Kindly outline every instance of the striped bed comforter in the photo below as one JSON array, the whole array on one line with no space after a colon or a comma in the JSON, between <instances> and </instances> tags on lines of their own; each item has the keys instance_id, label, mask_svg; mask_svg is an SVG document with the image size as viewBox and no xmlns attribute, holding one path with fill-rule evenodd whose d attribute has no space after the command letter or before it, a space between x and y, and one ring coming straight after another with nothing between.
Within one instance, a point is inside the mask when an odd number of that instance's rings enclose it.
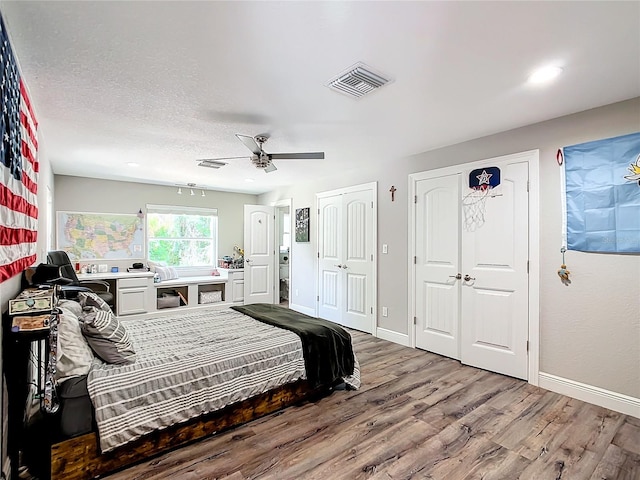
<instances>
[{"instance_id":1,"label":"striped bed comforter","mask_svg":"<svg viewBox=\"0 0 640 480\"><path fill-rule=\"evenodd\" d=\"M96 358L88 375L88 391L95 410L101 450L106 452L151 432L225 407L285 384L306 378L301 340L296 334L258 321L233 310L199 310L195 312L182 312L175 315L152 318L124 320L124 324L136 348L137 362L131 365L119 365L107 364ZM344 379L352 388L358 388L360 384L358 364L356 360L353 376Z\"/></svg>"}]
</instances>

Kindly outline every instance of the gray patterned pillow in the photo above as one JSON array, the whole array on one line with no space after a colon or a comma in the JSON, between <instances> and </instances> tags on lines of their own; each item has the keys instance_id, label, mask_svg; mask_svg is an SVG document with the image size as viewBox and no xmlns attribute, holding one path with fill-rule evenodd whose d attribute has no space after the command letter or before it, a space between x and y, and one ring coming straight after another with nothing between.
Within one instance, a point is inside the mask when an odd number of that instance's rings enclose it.
<instances>
[{"instance_id":1,"label":"gray patterned pillow","mask_svg":"<svg viewBox=\"0 0 640 480\"><path fill-rule=\"evenodd\" d=\"M81 331L81 326L77 314L82 312L80 307L76 302L60 300L62 312L59 318L58 331L58 345L56 363L56 373L55 378L61 383L66 380L73 377L87 374L94 359L94 355Z\"/></svg>"},{"instance_id":2,"label":"gray patterned pillow","mask_svg":"<svg viewBox=\"0 0 640 480\"><path fill-rule=\"evenodd\" d=\"M82 317L82 332L95 354L105 362L120 365L134 363L136 359L136 353L132 342L126 331L124 325L109 311L100 310L94 307L85 307Z\"/></svg>"},{"instance_id":3,"label":"gray patterned pillow","mask_svg":"<svg viewBox=\"0 0 640 480\"><path fill-rule=\"evenodd\" d=\"M92 292L78 292L78 302L82 307L83 309L87 307L95 307L99 309L107 312L111 312L111 309L107 303L101 298L96 294Z\"/></svg>"}]
</instances>

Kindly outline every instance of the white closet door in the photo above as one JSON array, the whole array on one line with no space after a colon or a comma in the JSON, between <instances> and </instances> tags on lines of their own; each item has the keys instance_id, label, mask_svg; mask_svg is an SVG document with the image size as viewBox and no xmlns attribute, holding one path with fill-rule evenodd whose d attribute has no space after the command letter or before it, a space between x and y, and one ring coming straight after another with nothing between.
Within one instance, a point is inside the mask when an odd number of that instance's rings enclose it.
<instances>
[{"instance_id":1,"label":"white closet door","mask_svg":"<svg viewBox=\"0 0 640 480\"><path fill-rule=\"evenodd\" d=\"M341 323L345 326L373 334L371 320L373 315L372 308L373 303L371 297L374 271L373 262L374 244L373 233L373 210L372 206L373 190L365 190L347 193L342 196L343 222L343 246L342 266L344 281L343 293L344 297Z\"/></svg>"},{"instance_id":2,"label":"white closet door","mask_svg":"<svg viewBox=\"0 0 640 480\"><path fill-rule=\"evenodd\" d=\"M486 198L485 224L473 231L462 230L462 329L461 362L495 372L526 379L528 362L527 353L528 327L528 274L527 270L528 252L528 162L518 161L513 163L488 163L487 166L499 166L501 173L500 196ZM464 280L465 275L469 276L470 280Z\"/></svg>"},{"instance_id":3,"label":"white closet door","mask_svg":"<svg viewBox=\"0 0 640 480\"><path fill-rule=\"evenodd\" d=\"M345 326L373 334L375 323L375 262L376 240L375 209L376 189L374 184L367 184L319 194L317 199L318 211L318 316Z\"/></svg>"},{"instance_id":4,"label":"white closet door","mask_svg":"<svg viewBox=\"0 0 640 480\"><path fill-rule=\"evenodd\" d=\"M523 379L528 377L528 355L527 351L529 312L528 300L529 294L528 262L529 252L529 214L528 181L529 161L518 155L487 160L469 165L429 172L415 181L415 268L414 289L416 324L415 331L417 347L461 360L465 364ZM485 201L484 223L471 231L463 228L462 195L470 190L466 187L471 169L483 167L497 166L501 173L501 185ZM462 279L455 278L460 272Z\"/></svg>"},{"instance_id":5,"label":"white closet door","mask_svg":"<svg viewBox=\"0 0 640 480\"><path fill-rule=\"evenodd\" d=\"M244 240L245 252L244 283L244 304L261 303L274 303L274 275L275 261L274 238L275 211L274 206L244 205Z\"/></svg>"},{"instance_id":6,"label":"white closet door","mask_svg":"<svg viewBox=\"0 0 640 480\"><path fill-rule=\"evenodd\" d=\"M460 359L460 345L459 330L460 316L459 307L460 281L456 277L460 271L460 248L459 244L460 226L460 173L446 176L421 180L416 183L417 200L416 205L416 278L416 346L420 348L456 359Z\"/></svg>"},{"instance_id":7,"label":"white closet door","mask_svg":"<svg viewBox=\"0 0 640 480\"><path fill-rule=\"evenodd\" d=\"M319 230L318 249L318 317L340 323L341 322L344 301L343 288L344 279L342 264L343 255L342 218L342 195L318 198L319 219L318 226Z\"/></svg>"}]
</instances>

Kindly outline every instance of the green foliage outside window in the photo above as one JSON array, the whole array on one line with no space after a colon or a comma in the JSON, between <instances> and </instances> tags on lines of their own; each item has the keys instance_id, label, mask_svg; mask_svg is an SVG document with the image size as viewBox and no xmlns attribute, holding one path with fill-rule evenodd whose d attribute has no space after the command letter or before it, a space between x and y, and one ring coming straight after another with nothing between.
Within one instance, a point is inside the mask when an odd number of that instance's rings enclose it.
<instances>
[{"instance_id":1,"label":"green foliage outside window","mask_svg":"<svg viewBox=\"0 0 640 480\"><path fill-rule=\"evenodd\" d=\"M148 251L149 260L155 262L163 262L170 266L204 266L215 265L215 227L216 217L212 216L192 214L172 214L150 213L147 217Z\"/></svg>"}]
</instances>

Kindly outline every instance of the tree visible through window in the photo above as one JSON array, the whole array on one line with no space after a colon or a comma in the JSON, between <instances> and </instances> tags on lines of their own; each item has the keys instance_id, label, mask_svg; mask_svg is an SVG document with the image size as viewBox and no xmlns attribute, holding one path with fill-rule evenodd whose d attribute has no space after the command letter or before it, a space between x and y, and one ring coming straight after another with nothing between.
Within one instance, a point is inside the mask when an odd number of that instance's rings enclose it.
<instances>
[{"instance_id":1,"label":"tree visible through window","mask_svg":"<svg viewBox=\"0 0 640 480\"><path fill-rule=\"evenodd\" d=\"M184 267L207 266L215 265L217 256L217 211L206 209L193 209L185 207L147 206L147 235L149 260L153 262L163 262L170 266Z\"/></svg>"}]
</instances>

